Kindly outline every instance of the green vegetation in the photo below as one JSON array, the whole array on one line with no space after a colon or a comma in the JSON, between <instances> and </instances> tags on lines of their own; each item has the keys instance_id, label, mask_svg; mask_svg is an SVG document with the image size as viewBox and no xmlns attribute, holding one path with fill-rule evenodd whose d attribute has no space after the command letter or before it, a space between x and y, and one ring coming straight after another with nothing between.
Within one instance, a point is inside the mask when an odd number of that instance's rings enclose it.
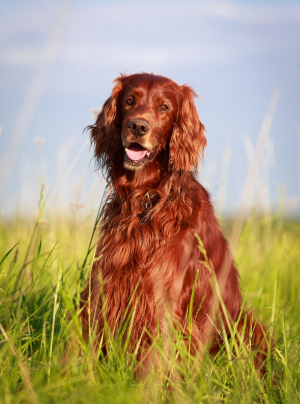
<instances>
[{"instance_id":1,"label":"green vegetation","mask_svg":"<svg viewBox=\"0 0 300 404\"><path fill-rule=\"evenodd\" d=\"M86 343L83 339L76 309L80 294L89 272L92 260L95 240L91 242L93 226L91 216L82 222L78 220L78 210L75 205L73 217L66 218L51 217L25 220L20 218L0 222L0 403L153 403L269 403L295 403L300 401L300 301L298 294L300 287L300 222L286 222L280 218L268 217L248 219L244 227L236 256L245 300L245 308L254 308L256 317L268 326L267 340L274 340L274 347L269 357L265 377L260 377L253 365L253 353L239 347L238 336L228 341L225 336L224 349L213 358L204 352L201 359L189 355L189 344L183 343L183 337L170 325L171 335L168 341L157 341L153 349L157 351L159 365L146 379L140 380L136 377L136 353L127 349L120 330L116 338L111 338L110 331L106 330L108 345L107 359L98 360L93 348L93 334ZM130 320L125 326L131 328Z\"/></svg>"}]
</instances>

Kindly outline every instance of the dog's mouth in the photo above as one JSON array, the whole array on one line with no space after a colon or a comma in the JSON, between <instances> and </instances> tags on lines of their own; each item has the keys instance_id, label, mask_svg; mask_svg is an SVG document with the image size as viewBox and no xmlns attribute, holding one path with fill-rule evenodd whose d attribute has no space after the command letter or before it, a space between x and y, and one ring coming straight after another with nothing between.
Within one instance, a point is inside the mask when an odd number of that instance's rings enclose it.
<instances>
[{"instance_id":1,"label":"dog's mouth","mask_svg":"<svg viewBox=\"0 0 300 404\"><path fill-rule=\"evenodd\" d=\"M126 148L125 149L125 154L124 163L125 167L129 168L130 169L137 169L143 167L145 163L148 163L152 161L157 152L158 147L157 147L151 151L150 151L146 149L138 143L132 143Z\"/></svg>"}]
</instances>

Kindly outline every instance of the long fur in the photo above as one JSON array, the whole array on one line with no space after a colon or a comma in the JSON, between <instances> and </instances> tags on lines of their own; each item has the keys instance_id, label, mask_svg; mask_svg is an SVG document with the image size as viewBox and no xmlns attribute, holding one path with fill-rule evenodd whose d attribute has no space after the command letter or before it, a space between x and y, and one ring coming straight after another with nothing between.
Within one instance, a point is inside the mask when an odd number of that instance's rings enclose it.
<instances>
[{"instance_id":1,"label":"long fur","mask_svg":"<svg viewBox=\"0 0 300 404\"><path fill-rule=\"evenodd\" d=\"M205 262L209 263L218 281L222 299L232 322L240 315L241 299L238 275L226 241L221 232L215 216L208 192L197 182L196 177L199 159L203 155L206 144L205 131L194 104L195 92L187 85L180 86L165 77L144 73L128 76L123 75L116 79L112 93L105 103L95 123L89 129L96 159L111 187L111 192L105 204L96 255L98 259L93 265L90 279L82 295L81 317L84 328L88 334L91 318L100 341L104 324L104 316L113 333L117 330L130 304L130 309L135 306L134 323L131 333L131 345L135 346L141 338L141 347L151 346L151 336L157 336L157 323L164 331L165 308L169 306L173 318L177 325L184 325L190 303L196 275L199 270L193 302L193 329L184 331L191 332L195 351L213 338L213 328L208 318L217 324L216 312L219 305L215 301L211 285L212 274ZM150 130L143 140L145 144L158 145L158 153L150 163L135 172L124 167L124 143L132 135L126 125L129 119L136 117L150 121ZM168 99L170 109L166 114L157 112L156 99ZM135 107L128 107L124 102L126 94L136 94ZM256 325L258 337L254 347L261 345L263 334ZM200 251L196 233L203 243L204 250ZM145 209L150 197L152 209ZM89 314L87 303L89 296L91 300ZM250 317L246 325L250 330ZM217 347L214 343L211 350Z\"/></svg>"}]
</instances>

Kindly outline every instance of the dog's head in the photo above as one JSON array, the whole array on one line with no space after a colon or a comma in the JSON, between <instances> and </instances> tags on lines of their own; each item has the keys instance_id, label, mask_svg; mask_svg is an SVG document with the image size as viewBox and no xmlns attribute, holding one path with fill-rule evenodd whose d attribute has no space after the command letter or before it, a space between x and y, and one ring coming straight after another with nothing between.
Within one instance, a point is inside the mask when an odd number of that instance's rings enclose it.
<instances>
[{"instance_id":1,"label":"dog's head","mask_svg":"<svg viewBox=\"0 0 300 404\"><path fill-rule=\"evenodd\" d=\"M200 153L202 156L206 145L206 139L204 135L204 127L200 120L194 103L195 93L189 86L185 85L180 86L168 78L151 74L142 73L128 76L123 75L116 79L111 96L104 104L102 110L98 116L95 125L90 126L92 142L94 146L95 154L100 166L111 176L111 170L119 171L121 167L130 170L140 170L146 165L150 165L157 159L164 158L168 159L168 169L172 171L177 170L189 171L197 169Z\"/></svg>"}]
</instances>

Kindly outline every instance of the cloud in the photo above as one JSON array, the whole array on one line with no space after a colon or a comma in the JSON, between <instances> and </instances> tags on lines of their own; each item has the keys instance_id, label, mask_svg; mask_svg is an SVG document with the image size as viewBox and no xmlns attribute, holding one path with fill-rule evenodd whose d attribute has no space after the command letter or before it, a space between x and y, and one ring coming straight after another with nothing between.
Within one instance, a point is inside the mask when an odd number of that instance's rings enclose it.
<instances>
[{"instance_id":1,"label":"cloud","mask_svg":"<svg viewBox=\"0 0 300 404\"><path fill-rule=\"evenodd\" d=\"M300 7L289 7L283 8L271 6L250 5L240 5L229 2L167 2L162 3L154 2L149 3L131 1L125 4L117 2L80 5L73 10L73 16L69 26L66 40L60 55L62 63L102 67L126 66L155 67L164 68L175 64L179 66L188 64L192 66L230 65L246 55L269 54L273 53L280 54L296 48L300 42L295 35L300 21Z\"/></svg>"},{"instance_id":2,"label":"cloud","mask_svg":"<svg viewBox=\"0 0 300 404\"><path fill-rule=\"evenodd\" d=\"M189 65L209 65L213 64L224 65L231 64L234 59L234 54L231 49L224 48L221 44L213 49L209 47L199 47L197 50L197 44L192 43L186 48L174 45L167 47L144 47L137 44L135 46L130 44L121 46L117 44L111 43L106 45L100 44L89 44L89 46L76 42L68 46L68 48L61 52L61 61L70 65L75 64L79 66L109 67L120 66L120 68L128 66L145 66L149 69L156 67L164 68L175 64L179 66L183 63L189 63Z\"/></svg>"},{"instance_id":3,"label":"cloud","mask_svg":"<svg viewBox=\"0 0 300 404\"><path fill-rule=\"evenodd\" d=\"M65 26L65 33L61 42L61 51L57 59L66 65L91 66L99 67L132 66L151 68L165 68L171 65L202 65L206 66L217 65L231 65L244 55L279 53L294 49L300 44L295 33L299 32L300 6L268 6L257 4L239 4L226 1L201 1L171 2L167 0L162 3L157 1L149 2L130 1L126 2L101 2L73 3L72 14ZM43 45L41 38L46 35L49 29L54 10L47 10L40 7L33 7L31 2L31 8L22 9L22 13L14 12L14 17L7 11L6 18L2 18L1 31L11 40L1 43L1 63L8 66L25 66L34 65ZM24 42L27 33L31 32L31 37Z\"/></svg>"},{"instance_id":4,"label":"cloud","mask_svg":"<svg viewBox=\"0 0 300 404\"><path fill-rule=\"evenodd\" d=\"M162 16L169 19L179 18L182 20L187 17L224 20L230 21L249 22L272 23L288 21L300 22L300 9L299 5L290 5L286 2L280 5L276 4L270 4L266 5L262 2L253 4L238 3L229 1L176 1L172 0L144 2L135 0L124 3L123 1L113 1L105 3L101 2L95 3L77 3L77 9L79 12L81 20L92 21L97 17L98 23L104 21L119 23L125 21L130 25L138 23L146 24L148 20L154 18L158 19Z\"/></svg>"}]
</instances>

